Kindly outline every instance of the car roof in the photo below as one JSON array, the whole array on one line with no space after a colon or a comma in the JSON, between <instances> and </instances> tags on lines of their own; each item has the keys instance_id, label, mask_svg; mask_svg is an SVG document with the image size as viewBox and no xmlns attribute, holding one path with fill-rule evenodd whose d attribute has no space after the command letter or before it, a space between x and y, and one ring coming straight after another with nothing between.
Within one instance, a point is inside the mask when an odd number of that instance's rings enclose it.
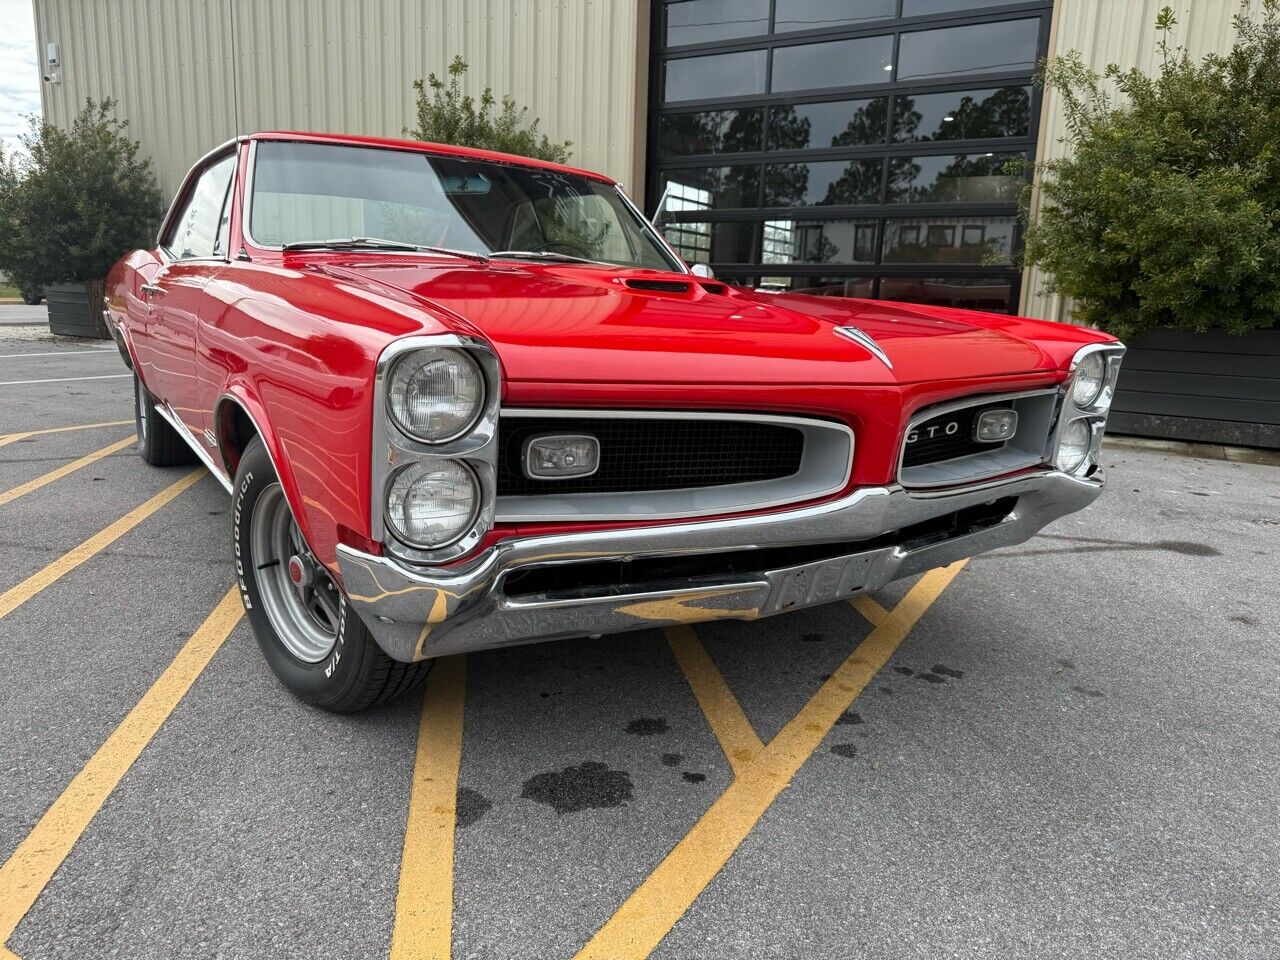
<instances>
[{"instance_id":1,"label":"car roof","mask_svg":"<svg viewBox=\"0 0 1280 960\"><path fill-rule=\"evenodd\" d=\"M298 141L404 150L512 164L583 176L610 184L616 183L613 179L597 172L533 158L463 146L419 141L355 135L293 131L265 131L249 135L246 139L261 141Z\"/></svg>"}]
</instances>

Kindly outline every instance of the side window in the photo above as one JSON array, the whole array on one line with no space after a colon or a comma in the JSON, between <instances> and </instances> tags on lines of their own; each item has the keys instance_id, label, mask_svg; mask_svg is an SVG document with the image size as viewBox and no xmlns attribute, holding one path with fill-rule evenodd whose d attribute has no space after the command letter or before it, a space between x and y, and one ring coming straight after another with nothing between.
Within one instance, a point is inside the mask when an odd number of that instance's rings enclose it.
<instances>
[{"instance_id":1,"label":"side window","mask_svg":"<svg viewBox=\"0 0 1280 960\"><path fill-rule=\"evenodd\" d=\"M176 221L172 235L167 244L170 252L176 259L208 258L225 255L229 222L229 190L235 168L236 156L232 154L220 160L206 170L197 181L187 204Z\"/></svg>"}]
</instances>

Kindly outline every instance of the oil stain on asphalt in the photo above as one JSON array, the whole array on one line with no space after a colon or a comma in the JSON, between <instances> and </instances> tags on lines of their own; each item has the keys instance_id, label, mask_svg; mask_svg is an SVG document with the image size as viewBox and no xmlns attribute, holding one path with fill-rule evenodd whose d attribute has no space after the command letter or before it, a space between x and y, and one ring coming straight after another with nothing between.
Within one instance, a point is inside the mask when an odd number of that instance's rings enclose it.
<instances>
[{"instance_id":1,"label":"oil stain on asphalt","mask_svg":"<svg viewBox=\"0 0 1280 960\"><path fill-rule=\"evenodd\" d=\"M460 787L457 792L456 811L456 824L458 828L466 828L480 820L492 807L492 802L480 792L466 787Z\"/></svg>"},{"instance_id":2,"label":"oil stain on asphalt","mask_svg":"<svg viewBox=\"0 0 1280 960\"><path fill-rule=\"evenodd\" d=\"M653 718L641 717L633 720L626 726L626 733L637 736L651 736L663 734L668 731L668 725L665 718Z\"/></svg>"},{"instance_id":3,"label":"oil stain on asphalt","mask_svg":"<svg viewBox=\"0 0 1280 960\"><path fill-rule=\"evenodd\" d=\"M545 804L553 808L559 816L584 810L615 807L633 799L633 784L628 772L610 769L606 763L589 761L557 771L549 771L536 775L525 782L521 794L522 798Z\"/></svg>"}]
</instances>

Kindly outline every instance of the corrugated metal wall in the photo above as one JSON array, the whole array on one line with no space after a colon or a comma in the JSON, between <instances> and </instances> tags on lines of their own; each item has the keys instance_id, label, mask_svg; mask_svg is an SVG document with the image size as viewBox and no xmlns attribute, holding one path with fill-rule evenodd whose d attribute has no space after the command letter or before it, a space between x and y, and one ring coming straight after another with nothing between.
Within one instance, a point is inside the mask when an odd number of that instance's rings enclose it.
<instances>
[{"instance_id":1,"label":"corrugated metal wall","mask_svg":"<svg viewBox=\"0 0 1280 960\"><path fill-rule=\"evenodd\" d=\"M119 112L154 163L164 192L172 193L193 160L234 134L237 91L241 130L296 129L397 136L415 121L412 81L433 71L441 75L454 55L461 55L471 66L464 86L475 95L486 85L527 105L551 139L574 141L572 162L624 180L633 196L642 196L649 0L108 0L34 0L40 60L49 41L60 46L62 83L42 86L45 117L64 125L88 96L118 98Z\"/></svg>"},{"instance_id":2,"label":"corrugated metal wall","mask_svg":"<svg viewBox=\"0 0 1280 960\"><path fill-rule=\"evenodd\" d=\"M1078 50L1088 64L1101 72L1110 63L1152 71L1159 62L1155 18L1162 7L1169 5L1179 20L1174 39L1195 59L1211 52L1225 52L1235 39L1232 17L1241 10L1239 0L1056 0L1049 54ZM1025 315L1056 320L1070 320L1070 303L1045 293L1043 271L1031 268L1024 275L1021 311ZM1067 148L1060 142L1066 131L1060 98L1051 92L1046 98L1041 124L1039 159L1064 156Z\"/></svg>"}]
</instances>

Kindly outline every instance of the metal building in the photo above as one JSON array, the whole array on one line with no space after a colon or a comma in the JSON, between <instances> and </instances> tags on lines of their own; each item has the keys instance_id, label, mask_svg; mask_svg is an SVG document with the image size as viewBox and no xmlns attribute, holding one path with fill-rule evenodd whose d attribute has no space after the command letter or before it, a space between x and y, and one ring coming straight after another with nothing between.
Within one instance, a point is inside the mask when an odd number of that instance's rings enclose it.
<instances>
[{"instance_id":1,"label":"metal building","mask_svg":"<svg viewBox=\"0 0 1280 960\"><path fill-rule=\"evenodd\" d=\"M1180 19L1178 38L1194 56L1229 47L1238 0L103 0L34 0L38 40L48 79L42 88L45 117L65 124L87 97L113 96L170 193L192 161L239 130L301 129L396 135L415 121L412 82L462 56L471 65L465 87L516 96L554 140L573 140L573 161L621 179L690 259L707 260L728 280L833 294L927 301L1065 319L1066 307L1043 293L1042 277L1018 267L1017 197L1023 181L1006 173L1009 158L1046 158L1061 149L1062 111L1031 82L1040 58L1075 48L1092 64L1151 65L1156 56L1154 18L1167 1Z\"/></svg>"}]
</instances>

